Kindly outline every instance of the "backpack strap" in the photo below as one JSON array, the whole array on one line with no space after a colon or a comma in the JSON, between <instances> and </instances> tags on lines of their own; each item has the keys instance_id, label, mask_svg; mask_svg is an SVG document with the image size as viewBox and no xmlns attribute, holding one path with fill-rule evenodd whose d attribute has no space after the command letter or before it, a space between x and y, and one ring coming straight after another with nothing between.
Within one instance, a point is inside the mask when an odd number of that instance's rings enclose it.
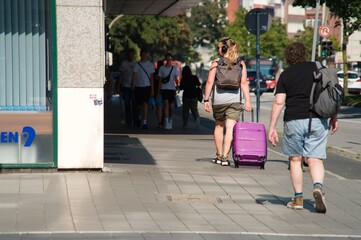
<instances>
[{"instance_id":1,"label":"backpack strap","mask_svg":"<svg viewBox=\"0 0 361 240\"><path fill-rule=\"evenodd\" d=\"M144 68L140 63L141 62L137 62L137 63L142 69L147 76L149 80L150 81L151 81L150 77L146 70Z\"/></svg>"},{"instance_id":2,"label":"backpack strap","mask_svg":"<svg viewBox=\"0 0 361 240\"><path fill-rule=\"evenodd\" d=\"M222 65L226 64L226 62L224 58L222 57L220 57L217 63L220 65Z\"/></svg>"},{"instance_id":3,"label":"backpack strap","mask_svg":"<svg viewBox=\"0 0 361 240\"><path fill-rule=\"evenodd\" d=\"M308 128L308 132L311 133L311 125L313 113L314 103L314 93L316 85L317 82L321 80L321 78L322 74L318 71L323 68L322 64L318 61L315 62L317 69L317 70L313 72L313 82L311 91L310 96L310 105L309 112L310 114Z\"/></svg>"}]
</instances>

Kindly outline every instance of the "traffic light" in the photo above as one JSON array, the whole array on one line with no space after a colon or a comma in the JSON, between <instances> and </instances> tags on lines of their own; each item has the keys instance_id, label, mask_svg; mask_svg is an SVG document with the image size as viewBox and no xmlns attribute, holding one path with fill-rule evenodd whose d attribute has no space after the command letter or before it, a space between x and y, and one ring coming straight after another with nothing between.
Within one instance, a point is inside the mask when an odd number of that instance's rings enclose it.
<instances>
[{"instance_id":1,"label":"traffic light","mask_svg":"<svg viewBox=\"0 0 361 240\"><path fill-rule=\"evenodd\" d=\"M330 56L334 55L334 50L332 44L333 44L332 41L328 41L327 44L328 42L328 56Z\"/></svg>"},{"instance_id":2,"label":"traffic light","mask_svg":"<svg viewBox=\"0 0 361 240\"><path fill-rule=\"evenodd\" d=\"M325 41L321 42L321 57L328 57L333 55L334 54L334 50L332 44L333 44L332 41Z\"/></svg>"},{"instance_id":3,"label":"traffic light","mask_svg":"<svg viewBox=\"0 0 361 240\"><path fill-rule=\"evenodd\" d=\"M328 50L327 43L328 42L325 41L321 42L321 57L327 57L328 55Z\"/></svg>"}]
</instances>

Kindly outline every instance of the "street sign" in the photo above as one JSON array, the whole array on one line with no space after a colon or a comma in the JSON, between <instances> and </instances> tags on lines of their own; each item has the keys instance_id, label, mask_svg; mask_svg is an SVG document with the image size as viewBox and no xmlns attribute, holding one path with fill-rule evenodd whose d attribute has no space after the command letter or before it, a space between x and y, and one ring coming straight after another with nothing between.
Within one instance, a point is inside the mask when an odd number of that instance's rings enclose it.
<instances>
[{"instance_id":1,"label":"street sign","mask_svg":"<svg viewBox=\"0 0 361 240\"><path fill-rule=\"evenodd\" d=\"M270 15L268 10L259 8L255 8L246 14L245 20L245 24L247 29L251 34L256 35L256 59L257 85L256 89L257 101L257 109L256 113L257 123L259 119L260 101L260 35L268 31L271 25L271 15Z\"/></svg>"},{"instance_id":2,"label":"street sign","mask_svg":"<svg viewBox=\"0 0 361 240\"><path fill-rule=\"evenodd\" d=\"M321 37L326 38L330 36L331 34L331 28L328 26L324 25L319 27L319 31L318 32Z\"/></svg>"},{"instance_id":3,"label":"street sign","mask_svg":"<svg viewBox=\"0 0 361 240\"><path fill-rule=\"evenodd\" d=\"M245 20L245 24L247 29L251 34L256 35L257 33L257 14L259 17L259 33L262 34L268 31L271 25L272 20L268 10L259 8L255 8L250 11L246 14Z\"/></svg>"}]
</instances>

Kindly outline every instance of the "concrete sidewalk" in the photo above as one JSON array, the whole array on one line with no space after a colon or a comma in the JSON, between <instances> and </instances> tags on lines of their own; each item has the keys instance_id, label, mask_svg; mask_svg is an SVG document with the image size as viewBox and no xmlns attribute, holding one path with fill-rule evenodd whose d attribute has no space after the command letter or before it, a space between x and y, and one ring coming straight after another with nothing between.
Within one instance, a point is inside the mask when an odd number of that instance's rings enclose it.
<instances>
[{"instance_id":1,"label":"concrete sidewalk","mask_svg":"<svg viewBox=\"0 0 361 240\"><path fill-rule=\"evenodd\" d=\"M89 171L46 173L9 173L0 175L0 239L192 239L203 240L224 239L361 239L361 180L340 179L330 174L326 175L325 188L328 210L326 214L318 214L313 210L312 183L307 176L304 183L305 209L301 211L287 209L286 205L293 193L287 168L287 158L274 151L268 151L268 160L264 170L254 167L224 167L210 163L210 156L214 155L213 135L208 125L213 123L202 117L202 126L197 130L193 122L189 124L189 128L184 131L181 127L179 108L174 119L175 125L173 130L156 129L156 123L150 123L149 130L125 129L113 121L114 133L105 133L105 172Z\"/></svg>"}]
</instances>

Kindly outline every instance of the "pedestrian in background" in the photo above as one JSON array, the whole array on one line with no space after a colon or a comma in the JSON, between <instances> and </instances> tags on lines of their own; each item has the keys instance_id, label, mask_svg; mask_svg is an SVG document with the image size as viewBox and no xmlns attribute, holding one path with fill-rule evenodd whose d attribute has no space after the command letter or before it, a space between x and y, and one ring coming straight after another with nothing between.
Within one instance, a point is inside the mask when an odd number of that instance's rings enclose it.
<instances>
[{"instance_id":1,"label":"pedestrian in background","mask_svg":"<svg viewBox=\"0 0 361 240\"><path fill-rule=\"evenodd\" d=\"M137 116L136 127L140 127L141 124L143 129L148 129L147 121L148 115L148 102L150 98L154 95L153 80L153 73L155 72L154 65L148 59L148 50L142 49L140 53L140 59L135 66L134 90L135 96L135 101L137 108Z\"/></svg>"},{"instance_id":2,"label":"pedestrian in background","mask_svg":"<svg viewBox=\"0 0 361 240\"><path fill-rule=\"evenodd\" d=\"M172 64L173 58L172 53L167 53L165 57L166 57L166 64L160 67L158 76L161 78L161 93L163 101L164 124L164 129L172 129L173 125L173 121L172 117L173 113L175 97L176 93L176 89L178 86L177 78L178 76L178 68Z\"/></svg>"},{"instance_id":3,"label":"pedestrian in background","mask_svg":"<svg viewBox=\"0 0 361 240\"><path fill-rule=\"evenodd\" d=\"M110 70L108 66L106 66L105 69L105 82L103 87L104 91L104 97L105 103L104 103L107 107L111 100L111 99L113 95L113 86L114 80L111 74Z\"/></svg>"},{"instance_id":4,"label":"pedestrian in background","mask_svg":"<svg viewBox=\"0 0 361 240\"><path fill-rule=\"evenodd\" d=\"M125 112L126 122L127 127L129 127L136 123L135 122L137 118L136 110L133 93L132 84L133 80L135 77L135 66L137 63L134 59L134 50L130 48L127 52L127 56L126 59L121 62L120 68L119 91L124 101Z\"/></svg>"},{"instance_id":5,"label":"pedestrian in background","mask_svg":"<svg viewBox=\"0 0 361 240\"><path fill-rule=\"evenodd\" d=\"M161 77L158 76L160 67L164 65L164 61L163 60L159 60L158 62L157 60L157 65L154 75L153 73L154 79L154 94L155 104L156 116L158 124L158 128L162 128L163 126L163 119L162 121L163 116L162 111L163 113L163 101L162 96L160 91L161 87Z\"/></svg>"},{"instance_id":6,"label":"pedestrian in background","mask_svg":"<svg viewBox=\"0 0 361 240\"><path fill-rule=\"evenodd\" d=\"M182 115L183 119L183 128L187 128L188 124L189 114L190 110L196 122L196 126L199 127L200 121L200 119L198 109L198 97L197 88L199 88L200 84L200 82L197 76L192 74L190 67L187 65L183 67L182 71L182 75L180 83L180 90L183 90L182 100L183 102L183 111Z\"/></svg>"},{"instance_id":7,"label":"pedestrian in background","mask_svg":"<svg viewBox=\"0 0 361 240\"><path fill-rule=\"evenodd\" d=\"M252 109L250 98L249 88L247 80L247 72L245 64L239 57L240 48L239 45L230 38L224 38L219 41L218 46L218 51L220 55L220 58L213 61L209 73L205 91L204 102L204 107L205 111L210 112L211 105L209 100L212 92L212 104L213 116L215 120L214 136L214 140L216 148L216 155L211 161L225 166L229 165L228 155L230 151L233 138L233 127L240 118L242 109L250 112ZM231 70L236 64L240 64L242 66L241 79L239 85L240 88L233 90L221 89L214 83L216 75L217 67L221 57L225 61ZM241 102L241 89L244 97L245 105ZM224 133L224 128L226 129L225 134Z\"/></svg>"},{"instance_id":8,"label":"pedestrian in background","mask_svg":"<svg viewBox=\"0 0 361 240\"><path fill-rule=\"evenodd\" d=\"M312 86L314 79L313 74L317 69L316 63L306 61L306 49L303 43L296 42L287 46L285 50L285 60L290 66L282 72L278 80L270 120L269 134L268 137L274 147L279 141L276 127L277 121L284 106L286 105L283 119L284 121L284 126L282 144L282 151L290 160L290 175L294 193L292 201L287 204L288 208L299 210L303 209L303 179L302 158L304 156L309 167L311 177L313 184L313 195L315 199L315 210L320 213L326 213L326 207L323 189L325 171L323 162L326 158L327 136L330 128L331 134L336 133L338 126L337 119L337 115L332 118L329 123L324 119L314 114L312 118L312 131L309 132L310 102L310 95Z\"/></svg>"}]
</instances>

